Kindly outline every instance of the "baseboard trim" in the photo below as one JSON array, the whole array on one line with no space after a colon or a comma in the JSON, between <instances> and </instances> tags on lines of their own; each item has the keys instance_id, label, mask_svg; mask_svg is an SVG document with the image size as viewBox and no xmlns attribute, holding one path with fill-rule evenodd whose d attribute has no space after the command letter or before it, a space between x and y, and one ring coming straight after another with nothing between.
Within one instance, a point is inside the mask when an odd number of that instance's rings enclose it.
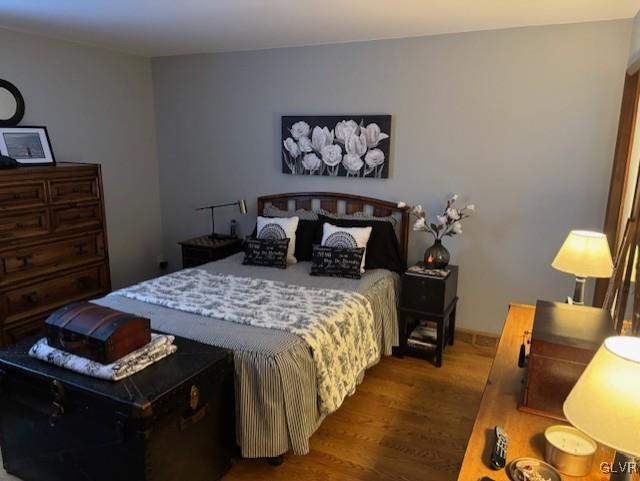
<instances>
[{"instance_id":1,"label":"baseboard trim","mask_svg":"<svg viewBox=\"0 0 640 481\"><path fill-rule=\"evenodd\" d=\"M462 328L456 328L455 337L456 341L458 341L481 347L486 347L496 350L500 336L496 334L478 331Z\"/></svg>"}]
</instances>

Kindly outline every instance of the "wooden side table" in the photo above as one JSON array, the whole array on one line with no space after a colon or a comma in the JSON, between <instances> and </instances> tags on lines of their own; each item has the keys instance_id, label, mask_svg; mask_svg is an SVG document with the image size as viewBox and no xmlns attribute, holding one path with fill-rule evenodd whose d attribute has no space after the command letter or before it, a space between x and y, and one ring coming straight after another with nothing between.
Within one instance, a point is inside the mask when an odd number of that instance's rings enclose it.
<instances>
[{"instance_id":1,"label":"wooden side table","mask_svg":"<svg viewBox=\"0 0 640 481\"><path fill-rule=\"evenodd\" d=\"M458 266L450 265L446 267L449 272L447 278L438 278L407 271L402 278L402 289L399 313L400 355L409 355L422 358L434 358L436 367L441 367L443 354L446 344L453 345L455 337L456 310L458 298L457 293ZM411 333L425 321L436 324L435 344L430 348L426 346L419 346L408 342Z\"/></svg>"},{"instance_id":2,"label":"wooden side table","mask_svg":"<svg viewBox=\"0 0 640 481\"><path fill-rule=\"evenodd\" d=\"M222 239L212 239L207 235L179 242L182 248L182 258L183 268L195 267L210 262L222 259L239 252L242 250L242 240L238 238Z\"/></svg>"},{"instance_id":3,"label":"wooden side table","mask_svg":"<svg viewBox=\"0 0 640 481\"><path fill-rule=\"evenodd\" d=\"M523 331L532 331L535 306L512 304L509 310L494 360L482 397L473 429L469 439L459 475L458 481L476 481L487 475L497 481L510 481L505 469L497 471L490 469L490 455L493 443L493 435L488 435L496 425L500 425L509 435L508 462L521 457L532 457L543 461L545 452L544 430L560 421L518 410L525 371L519 368L517 364ZM575 477L563 476L562 480L581 481L606 481L610 477L599 470L602 462L611 463L615 452L600 444L593 460L592 471L584 477ZM637 472L632 480L640 481L640 476Z\"/></svg>"}]
</instances>

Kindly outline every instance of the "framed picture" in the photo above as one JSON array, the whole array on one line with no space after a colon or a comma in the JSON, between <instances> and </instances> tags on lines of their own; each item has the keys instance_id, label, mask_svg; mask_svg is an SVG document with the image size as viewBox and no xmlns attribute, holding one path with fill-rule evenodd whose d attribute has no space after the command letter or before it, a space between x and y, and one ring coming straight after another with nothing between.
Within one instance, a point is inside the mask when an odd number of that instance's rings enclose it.
<instances>
[{"instance_id":1,"label":"framed picture","mask_svg":"<svg viewBox=\"0 0 640 481\"><path fill-rule=\"evenodd\" d=\"M22 126L20 127L0 127L0 154L13 158L19 163L23 165L55 165L55 160L46 127L32 126Z\"/></svg>"},{"instance_id":2,"label":"framed picture","mask_svg":"<svg viewBox=\"0 0 640 481\"><path fill-rule=\"evenodd\" d=\"M353 115L323 116L282 116L282 140L281 149L283 173L294 175L370 178L388 178L391 135L391 115L376 115L357 114Z\"/></svg>"}]
</instances>

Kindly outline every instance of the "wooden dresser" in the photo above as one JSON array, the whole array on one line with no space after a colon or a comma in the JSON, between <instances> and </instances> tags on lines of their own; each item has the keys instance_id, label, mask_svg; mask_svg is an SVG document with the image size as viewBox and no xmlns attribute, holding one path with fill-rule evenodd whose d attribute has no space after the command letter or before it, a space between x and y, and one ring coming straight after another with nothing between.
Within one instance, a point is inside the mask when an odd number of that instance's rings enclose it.
<instances>
[{"instance_id":1,"label":"wooden dresser","mask_svg":"<svg viewBox=\"0 0 640 481\"><path fill-rule=\"evenodd\" d=\"M60 163L55 166L39 167L25 167L0 171L0 342L4 347L42 328L42 321L54 310L72 302L98 297L110 291L110 278L100 165Z\"/></svg>"},{"instance_id":2,"label":"wooden dresser","mask_svg":"<svg viewBox=\"0 0 640 481\"><path fill-rule=\"evenodd\" d=\"M508 461L521 457L544 458L545 441L543 433L548 426L555 424L566 424L548 418L518 410L523 384L524 370L517 367L519 350L523 332L532 330L534 318L534 306L513 304L510 307L496 354L462 464L458 481L476 481L487 475L496 481L510 481L505 470L494 471L489 468L489 460L494 438L492 431L495 425L503 426L509 436ZM610 477L600 472L600 463L613 461L614 451L601 445L596 453L591 473L583 477L562 477L574 481L607 481ZM640 481L640 476L635 474L634 481Z\"/></svg>"}]
</instances>

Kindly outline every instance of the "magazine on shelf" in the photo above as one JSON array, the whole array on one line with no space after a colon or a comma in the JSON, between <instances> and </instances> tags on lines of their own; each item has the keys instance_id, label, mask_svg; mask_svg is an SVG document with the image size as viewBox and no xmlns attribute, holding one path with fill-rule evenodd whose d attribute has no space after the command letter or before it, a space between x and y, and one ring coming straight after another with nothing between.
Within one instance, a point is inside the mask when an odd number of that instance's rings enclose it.
<instances>
[{"instance_id":1,"label":"magazine on shelf","mask_svg":"<svg viewBox=\"0 0 640 481\"><path fill-rule=\"evenodd\" d=\"M437 339L437 329L435 323L424 321L417 325L410 334L407 340L407 344L411 346L422 347L430 347L435 346Z\"/></svg>"}]
</instances>

